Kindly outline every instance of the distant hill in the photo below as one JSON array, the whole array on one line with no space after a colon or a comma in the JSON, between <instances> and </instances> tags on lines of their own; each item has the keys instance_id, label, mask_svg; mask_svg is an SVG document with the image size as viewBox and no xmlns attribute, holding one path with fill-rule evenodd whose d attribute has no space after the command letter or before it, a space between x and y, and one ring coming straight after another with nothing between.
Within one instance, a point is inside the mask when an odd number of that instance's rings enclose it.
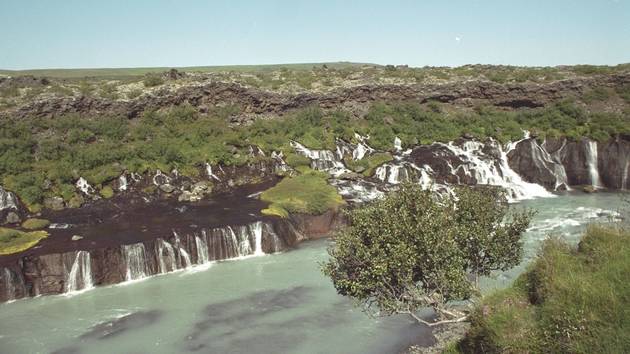
<instances>
[{"instance_id":1,"label":"distant hill","mask_svg":"<svg viewBox=\"0 0 630 354\"><path fill-rule=\"evenodd\" d=\"M331 68L341 69L351 67L359 67L367 65L372 66L378 66L377 64L346 62L327 62L325 63L304 63L282 64L252 65L199 66L183 67L155 67L133 68L89 68L67 69L43 69L21 70L0 70L0 75L13 76L22 76L27 75L51 77L56 78L109 77L116 78L134 76L140 76L149 73L163 72L172 68L182 71L191 72L224 72L228 71L245 72L260 72L277 70L283 68L294 70L310 70L314 67L325 65Z\"/></svg>"}]
</instances>

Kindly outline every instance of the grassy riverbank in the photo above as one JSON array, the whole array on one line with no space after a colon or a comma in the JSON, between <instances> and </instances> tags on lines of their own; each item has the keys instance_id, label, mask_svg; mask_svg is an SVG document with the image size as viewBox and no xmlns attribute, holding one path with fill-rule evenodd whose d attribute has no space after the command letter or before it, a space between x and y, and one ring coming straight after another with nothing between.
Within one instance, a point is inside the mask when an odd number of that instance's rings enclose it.
<instances>
[{"instance_id":1,"label":"grassy riverbank","mask_svg":"<svg viewBox=\"0 0 630 354\"><path fill-rule=\"evenodd\" d=\"M512 287L487 297L472 315L471 327L466 337L459 343L450 347L448 351L454 353L498 353L502 352L525 353L567 352L576 353L621 353L630 351L630 283L627 278L630 273L630 232L617 229L591 226L576 249L556 239L546 240L539 257L526 273L520 276Z\"/></svg>"}]
</instances>

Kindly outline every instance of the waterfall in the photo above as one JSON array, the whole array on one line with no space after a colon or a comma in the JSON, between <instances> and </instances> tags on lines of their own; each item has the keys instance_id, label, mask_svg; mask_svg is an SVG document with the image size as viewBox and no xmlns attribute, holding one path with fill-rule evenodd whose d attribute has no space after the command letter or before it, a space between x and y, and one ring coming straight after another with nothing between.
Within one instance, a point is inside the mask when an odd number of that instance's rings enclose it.
<instances>
[{"instance_id":1,"label":"waterfall","mask_svg":"<svg viewBox=\"0 0 630 354\"><path fill-rule=\"evenodd\" d=\"M400 165L393 163L388 163L378 167L375 172L375 177L380 180L387 183L395 185L403 182L410 181L411 177L409 172L405 165Z\"/></svg>"},{"instance_id":2,"label":"waterfall","mask_svg":"<svg viewBox=\"0 0 630 354\"><path fill-rule=\"evenodd\" d=\"M254 251L254 255L258 256L260 255L264 255L264 253L262 249L262 222L259 221L249 225L249 228L251 232L254 236L255 244Z\"/></svg>"},{"instance_id":3,"label":"waterfall","mask_svg":"<svg viewBox=\"0 0 630 354\"><path fill-rule=\"evenodd\" d=\"M505 188L508 192L508 198L510 201L540 197L549 197L553 195L538 184L525 182L515 171L510 168L507 159L507 154L498 143L491 141L491 147L495 149L497 153L496 156L487 155L483 150L485 144L475 141L466 141L460 147L452 143L446 144L441 144L461 159L463 163L455 168L455 172L460 169L468 176L474 178L477 184L484 184L498 186Z\"/></svg>"},{"instance_id":4,"label":"waterfall","mask_svg":"<svg viewBox=\"0 0 630 354\"><path fill-rule=\"evenodd\" d=\"M177 265L174 250L171 244L167 242L162 239L158 239L157 243L158 249L158 254L157 254L159 265L159 273L166 273L173 270L177 269Z\"/></svg>"},{"instance_id":5,"label":"waterfall","mask_svg":"<svg viewBox=\"0 0 630 354\"><path fill-rule=\"evenodd\" d=\"M16 297L16 290L12 272L7 268L3 268L4 270L3 274L6 292L6 299L9 300L14 300Z\"/></svg>"},{"instance_id":6,"label":"waterfall","mask_svg":"<svg viewBox=\"0 0 630 354\"><path fill-rule=\"evenodd\" d=\"M558 190L558 188L564 185L569 190L567 174L564 167L561 162L557 161L541 146L534 140L533 142L532 157L533 161L543 161L539 165L549 170L556 178L556 182L553 190ZM548 167L550 164L553 168Z\"/></svg>"},{"instance_id":7,"label":"waterfall","mask_svg":"<svg viewBox=\"0 0 630 354\"><path fill-rule=\"evenodd\" d=\"M206 163L205 164L206 172L208 176L208 178L218 180L216 181L221 181L218 176L215 175L212 170L212 166L210 164Z\"/></svg>"},{"instance_id":8,"label":"waterfall","mask_svg":"<svg viewBox=\"0 0 630 354\"><path fill-rule=\"evenodd\" d=\"M595 187L601 187L600 179L598 169L598 158L597 143L596 141L588 140L586 147L586 160L589 172L590 179L591 181L591 185Z\"/></svg>"},{"instance_id":9,"label":"waterfall","mask_svg":"<svg viewBox=\"0 0 630 354\"><path fill-rule=\"evenodd\" d=\"M123 245L123 252L124 258L126 262L126 279L127 281L140 279L146 277L149 273L147 268L146 251L145 247L143 243L136 243L138 244L127 245Z\"/></svg>"},{"instance_id":10,"label":"waterfall","mask_svg":"<svg viewBox=\"0 0 630 354\"><path fill-rule=\"evenodd\" d=\"M206 231L202 230L202 238L196 235L195 238L196 247L197 253L197 263L199 264L203 264L209 262L209 257L208 248L207 244L205 240L207 239Z\"/></svg>"},{"instance_id":11,"label":"waterfall","mask_svg":"<svg viewBox=\"0 0 630 354\"><path fill-rule=\"evenodd\" d=\"M630 168L630 157L628 156L626 156L626 160L625 164L624 169L622 172L622 178L621 182L620 189L627 189L628 179L628 171Z\"/></svg>"},{"instance_id":12,"label":"waterfall","mask_svg":"<svg viewBox=\"0 0 630 354\"><path fill-rule=\"evenodd\" d=\"M395 137L394 142L394 147L395 151L400 152L402 151L402 142L400 138L399 137Z\"/></svg>"},{"instance_id":13,"label":"waterfall","mask_svg":"<svg viewBox=\"0 0 630 354\"><path fill-rule=\"evenodd\" d=\"M297 142L291 141L290 143L297 153L309 158L311 161L311 168L328 172L334 175L340 175L348 171L345 166L335 155L336 154L329 150L312 150Z\"/></svg>"},{"instance_id":14,"label":"waterfall","mask_svg":"<svg viewBox=\"0 0 630 354\"><path fill-rule=\"evenodd\" d=\"M128 188L128 182L127 178L123 173L118 179L119 185L118 187L119 191L126 191Z\"/></svg>"},{"instance_id":15,"label":"waterfall","mask_svg":"<svg viewBox=\"0 0 630 354\"><path fill-rule=\"evenodd\" d=\"M180 254L184 261L183 264L184 267L187 268L192 266L192 264L190 256L187 251L183 248L180 247L179 250Z\"/></svg>"},{"instance_id":16,"label":"waterfall","mask_svg":"<svg viewBox=\"0 0 630 354\"><path fill-rule=\"evenodd\" d=\"M247 226L241 226L237 227L236 226L237 234L236 236L238 241L238 256L240 257L250 255L254 252L251 245L249 227Z\"/></svg>"},{"instance_id":17,"label":"waterfall","mask_svg":"<svg viewBox=\"0 0 630 354\"><path fill-rule=\"evenodd\" d=\"M77 251L71 269L66 278L65 285L65 292L72 292L89 289L94 287L92 278L90 253L86 251Z\"/></svg>"}]
</instances>

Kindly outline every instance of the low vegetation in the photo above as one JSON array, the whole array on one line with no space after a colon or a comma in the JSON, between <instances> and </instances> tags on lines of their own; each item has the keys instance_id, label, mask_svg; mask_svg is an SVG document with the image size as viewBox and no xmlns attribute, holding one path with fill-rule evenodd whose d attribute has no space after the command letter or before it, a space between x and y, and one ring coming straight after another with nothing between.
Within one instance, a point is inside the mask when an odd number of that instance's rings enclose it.
<instances>
[{"instance_id":1,"label":"low vegetation","mask_svg":"<svg viewBox=\"0 0 630 354\"><path fill-rule=\"evenodd\" d=\"M4 228L0 228L0 255L7 255L21 252L35 246L41 239L46 238L49 234L45 231L37 231L25 232L13 229Z\"/></svg>"},{"instance_id":2,"label":"low vegetation","mask_svg":"<svg viewBox=\"0 0 630 354\"><path fill-rule=\"evenodd\" d=\"M472 326L467 336L459 343L453 346L451 352L483 353L626 353L630 351L630 283L627 278L630 273L630 232L615 228L592 226L587 231L578 247L574 248L557 239L550 239L544 243L539 257L526 273L522 274L511 288L506 289L484 299L472 316Z\"/></svg>"},{"instance_id":3,"label":"low vegetation","mask_svg":"<svg viewBox=\"0 0 630 354\"><path fill-rule=\"evenodd\" d=\"M26 220L21 224L22 228L29 230L40 230L45 228L49 226L51 221L44 219L35 218L31 218Z\"/></svg>"},{"instance_id":4,"label":"low vegetation","mask_svg":"<svg viewBox=\"0 0 630 354\"><path fill-rule=\"evenodd\" d=\"M263 210L263 214L283 217L287 217L289 213L305 213L319 215L331 209L335 209L344 204L343 200L335 188L329 185L326 180L327 175L320 172L305 169L303 173L295 177L287 177L280 182L275 186L267 190L261 194L261 200L270 203L269 207Z\"/></svg>"},{"instance_id":5,"label":"low vegetation","mask_svg":"<svg viewBox=\"0 0 630 354\"><path fill-rule=\"evenodd\" d=\"M528 226L532 215L529 211L507 213L509 208L502 190L494 188L460 188L457 192L457 199L449 197L438 200L430 190L422 190L416 185L404 185L401 190L387 195L384 199L353 209L348 215L349 227L336 235L335 242L329 249L330 259L322 267L324 273L331 278L338 293L356 300L365 310L377 315L408 314L418 322L431 326L439 324L466 320L466 315L448 307L448 302L469 299L477 293L476 277L489 275L493 270L506 270L520 263L523 248L521 238ZM415 312L424 307L433 307L440 321L430 322L417 316Z\"/></svg>"},{"instance_id":6,"label":"low vegetation","mask_svg":"<svg viewBox=\"0 0 630 354\"><path fill-rule=\"evenodd\" d=\"M355 143L355 134L370 135L369 144L375 148L386 151L393 149L394 138L399 136L404 146L456 139L463 134L470 134L480 139L491 137L504 142L521 138L523 129L536 131L541 136L566 136L573 138L589 136L603 141L618 133L630 133L630 115L607 113L590 113L567 100L543 109L511 112L481 107L472 112L444 112L426 105L407 103L389 104L375 103L364 118L353 117L346 111L325 112L317 108L307 108L284 117L271 120L257 120L249 126L229 126L228 121L236 108L227 106L202 115L193 107L184 104L161 112L147 111L141 118L133 120L118 116L89 117L76 115L20 120L7 118L0 121L0 184L16 193L29 206L41 204L44 197L61 196L68 202L75 194L74 183L81 176L99 190L126 170L139 173L157 169L169 171L175 168L185 174L196 175L203 163L240 165L261 157L249 156L249 145L258 145L268 154L272 151L283 151L289 163L296 166L308 164L305 159L294 154L289 142L294 140L314 149L334 149L336 137ZM372 155L366 159L350 163L351 167L360 169L369 176L377 165L389 159L389 153Z\"/></svg>"}]
</instances>

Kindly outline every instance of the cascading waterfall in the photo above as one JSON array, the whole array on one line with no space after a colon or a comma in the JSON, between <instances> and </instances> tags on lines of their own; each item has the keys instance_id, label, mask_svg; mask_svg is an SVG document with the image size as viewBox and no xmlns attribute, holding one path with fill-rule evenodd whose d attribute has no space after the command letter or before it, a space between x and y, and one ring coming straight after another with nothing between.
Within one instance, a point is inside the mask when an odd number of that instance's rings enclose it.
<instances>
[{"instance_id":1,"label":"cascading waterfall","mask_svg":"<svg viewBox=\"0 0 630 354\"><path fill-rule=\"evenodd\" d=\"M208 248L207 244L205 240L207 239L207 234L205 230L202 230L202 235L201 237L197 235L195 237L195 241L197 253L197 260L198 264L203 264L209 262L209 257Z\"/></svg>"},{"instance_id":2,"label":"cascading waterfall","mask_svg":"<svg viewBox=\"0 0 630 354\"><path fill-rule=\"evenodd\" d=\"M67 276L65 284L65 292L73 292L81 290L86 290L94 287L92 278L91 265L90 253L86 251L77 251L75 258L70 271Z\"/></svg>"},{"instance_id":3,"label":"cascading waterfall","mask_svg":"<svg viewBox=\"0 0 630 354\"><path fill-rule=\"evenodd\" d=\"M598 159L597 142L595 141L589 140L586 145L586 160L589 172L589 174L592 186L597 187L601 187L600 179L598 169Z\"/></svg>"},{"instance_id":4,"label":"cascading waterfall","mask_svg":"<svg viewBox=\"0 0 630 354\"><path fill-rule=\"evenodd\" d=\"M630 156L626 156L626 161L623 172L622 173L622 177L620 189L627 189L628 181L628 171L630 168Z\"/></svg>"},{"instance_id":5,"label":"cascading waterfall","mask_svg":"<svg viewBox=\"0 0 630 354\"><path fill-rule=\"evenodd\" d=\"M464 163L456 167L455 171L461 169L467 175L474 178L477 184L483 184L500 186L506 189L509 194L508 199L512 201L537 197L547 197L554 196L543 187L537 184L525 182L515 171L510 168L507 159L507 154L498 143L492 141L493 146L498 152L498 160L488 156L483 152L484 144L476 141L466 141L460 147L452 143L442 145L464 161Z\"/></svg>"},{"instance_id":6,"label":"cascading waterfall","mask_svg":"<svg viewBox=\"0 0 630 354\"><path fill-rule=\"evenodd\" d=\"M265 254L262 250L262 222L259 221L249 225L248 227L250 231L254 236L255 244L254 251L253 255L258 256Z\"/></svg>"},{"instance_id":7,"label":"cascading waterfall","mask_svg":"<svg viewBox=\"0 0 630 354\"><path fill-rule=\"evenodd\" d=\"M177 248L179 255L180 260L179 258L180 264L181 264L186 268L192 266L192 263L190 255L188 253L182 245L181 242L179 235L173 229L173 233L175 241L175 247ZM174 262L174 267L176 267L176 265Z\"/></svg>"},{"instance_id":8,"label":"cascading waterfall","mask_svg":"<svg viewBox=\"0 0 630 354\"><path fill-rule=\"evenodd\" d=\"M175 252L171 244L167 242L162 239L158 239L158 244L157 242L158 250L158 255L159 273L166 273L173 270L177 269L177 265L175 256Z\"/></svg>"},{"instance_id":9,"label":"cascading waterfall","mask_svg":"<svg viewBox=\"0 0 630 354\"><path fill-rule=\"evenodd\" d=\"M6 299L9 300L13 300L17 297L14 277L12 272L7 268L2 268L4 269L3 276L5 285L6 293Z\"/></svg>"},{"instance_id":10,"label":"cascading waterfall","mask_svg":"<svg viewBox=\"0 0 630 354\"><path fill-rule=\"evenodd\" d=\"M300 154L311 159L311 168L317 170L326 171L333 175L339 175L348 171L343 164L331 150L312 150L297 142L291 140L290 145Z\"/></svg>"},{"instance_id":11,"label":"cascading waterfall","mask_svg":"<svg viewBox=\"0 0 630 354\"><path fill-rule=\"evenodd\" d=\"M141 279L147 276L149 272L148 271L146 255L146 251L145 247L143 243L136 243L138 244L127 245L123 245L123 252L124 258L126 262L126 280L129 281L134 280Z\"/></svg>"},{"instance_id":12,"label":"cascading waterfall","mask_svg":"<svg viewBox=\"0 0 630 354\"><path fill-rule=\"evenodd\" d=\"M536 142L534 140L534 148L531 152L534 154L533 159L542 161L543 163L539 165L547 168L556 178L556 182L553 190L558 190L562 186L569 190L568 179L565 168L559 161L555 161L553 157L541 146ZM553 166L553 170L548 168L549 165Z\"/></svg>"}]
</instances>

